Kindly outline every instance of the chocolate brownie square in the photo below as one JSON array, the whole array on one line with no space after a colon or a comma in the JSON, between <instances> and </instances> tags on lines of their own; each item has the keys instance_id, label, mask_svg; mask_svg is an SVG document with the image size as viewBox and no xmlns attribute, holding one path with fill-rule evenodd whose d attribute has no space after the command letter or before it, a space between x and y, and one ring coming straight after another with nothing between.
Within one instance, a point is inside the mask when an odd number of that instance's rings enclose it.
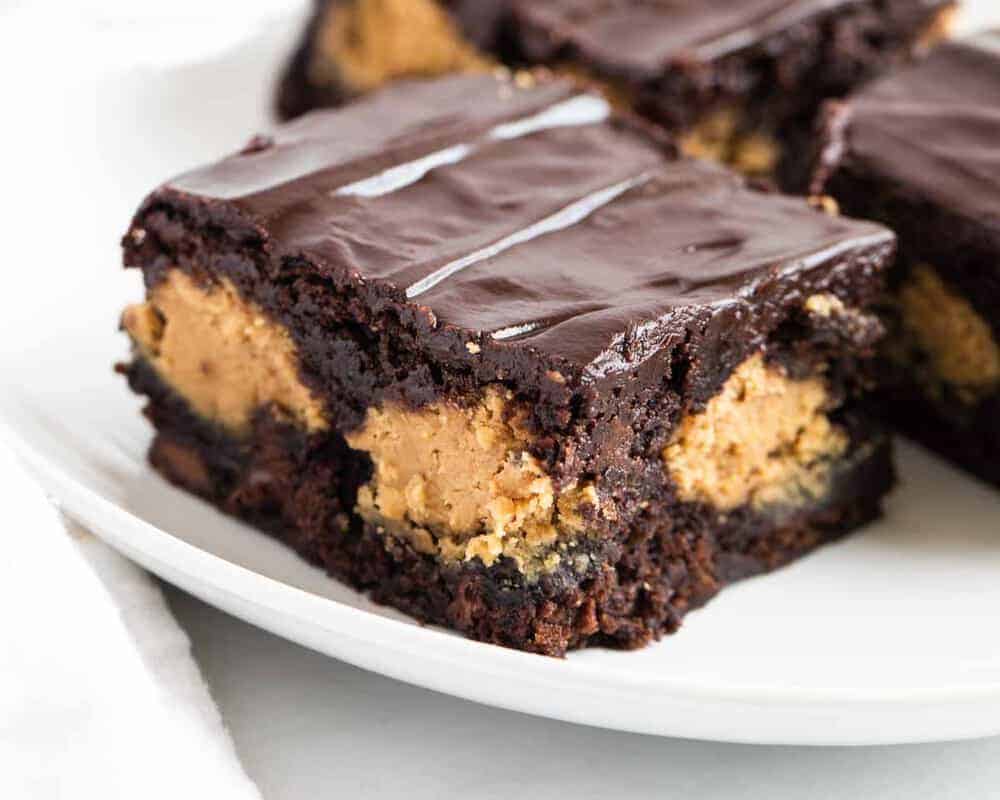
<instances>
[{"instance_id":1,"label":"chocolate brownie square","mask_svg":"<svg viewBox=\"0 0 1000 800\"><path fill-rule=\"evenodd\" d=\"M841 96L876 74L945 36L955 4L952 0L735 0L727 3L628 0L319 0L301 43L281 82L277 108L286 119L316 107L340 103L395 79L490 69L501 63L513 67L541 65L599 86L619 105L630 108L679 136L688 154L720 159L753 176L778 175L789 188L805 188L816 113L824 99Z\"/></svg>"},{"instance_id":2,"label":"chocolate brownie square","mask_svg":"<svg viewBox=\"0 0 1000 800\"><path fill-rule=\"evenodd\" d=\"M823 155L813 189L833 195L848 212L883 221L899 234L900 256L892 277L893 294L886 311L891 333L886 349L889 374L884 395L888 413L905 431L985 480L1000 486L1000 31L944 46L923 63L890 75L828 111Z\"/></svg>"},{"instance_id":3,"label":"chocolate brownie square","mask_svg":"<svg viewBox=\"0 0 1000 800\"><path fill-rule=\"evenodd\" d=\"M484 641L551 655L589 644L636 647L675 629L685 613L736 579L777 567L873 518L892 480L888 440L865 409L871 359L882 328L867 308L881 295L895 237L880 225L828 215L800 200L757 191L721 166L677 158L670 144L640 123L614 116L606 100L561 80L526 86L486 75L398 85L339 110L312 114L253 141L242 152L169 181L145 199L124 239L125 263L143 271L148 297L123 315L135 357L124 369L157 430L151 461L168 478L282 537L307 557L386 604Z\"/></svg>"}]
</instances>

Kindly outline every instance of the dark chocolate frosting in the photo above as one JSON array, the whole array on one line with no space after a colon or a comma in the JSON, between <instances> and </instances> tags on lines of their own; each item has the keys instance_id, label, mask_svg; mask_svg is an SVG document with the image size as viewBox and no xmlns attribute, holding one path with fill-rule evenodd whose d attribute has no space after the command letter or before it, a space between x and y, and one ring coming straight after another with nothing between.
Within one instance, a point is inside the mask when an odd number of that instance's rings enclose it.
<instances>
[{"instance_id":1,"label":"dark chocolate frosting","mask_svg":"<svg viewBox=\"0 0 1000 800\"><path fill-rule=\"evenodd\" d=\"M675 158L671 148L640 124L610 116L606 101L555 81L524 88L485 75L399 85L341 110L316 112L255 141L243 152L169 182L150 196L139 216L162 205L258 245L278 271L287 258L306 259L338 285L350 280L374 284L422 309L435 324L468 329L491 347L529 348L594 378L628 370L661 346L697 327L703 337L754 336L751 320L821 289L858 262L877 269L893 246L892 233L878 225L827 215L810 208L804 200L757 192L722 167Z\"/></svg>"},{"instance_id":2,"label":"dark chocolate frosting","mask_svg":"<svg viewBox=\"0 0 1000 800\"><path fill-rule=\"evenodd\" d=\"M1000 232L1000 31L991 31L968 40L944 45L922 62L885 77L859 92L832 116L819 182L841 167L885 181L894 188L904 187L907 194Z\"/></svg>"}]
</instances>

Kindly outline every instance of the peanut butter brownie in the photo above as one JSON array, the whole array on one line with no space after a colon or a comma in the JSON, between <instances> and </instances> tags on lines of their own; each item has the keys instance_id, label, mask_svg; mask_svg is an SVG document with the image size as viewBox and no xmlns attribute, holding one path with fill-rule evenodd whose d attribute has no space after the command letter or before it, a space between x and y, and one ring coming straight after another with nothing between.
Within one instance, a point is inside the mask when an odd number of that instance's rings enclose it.
<instances>
[{"instance_id":1,"label":"peanut butter brownie","mask_svg":"<svg viewBox=\"0 0 1000 800\"><path fill-rule=\"evenodd\" d=\"M887 347L891 377L885 396L890 416L910 434L987 481L1000 485L1000 30L943 47L924 62L875 83L845 103L831 107L827 116L826 145L814 189L831 193L846 210L889 223L900 235L900 259L893 276L894 296L886 312L892 334Z\"/></svg>"},{"instance_id":2,"label":"peanut butter brownie","mask_svg":"<svg viewBox=\"0 0 1000 800\"><path fill-rule=\"evenodd\" d=\"M808 178L808 159L798 157L810 151L816 113L823 99L841 96L866 79L945 36L955 3L950 0L731 0L722 4L692 0L547 0L318 0L301 44L281 83L277 107L286 119L318 106L336 104L398 78L489 69L500 63L510 66L543 65L603 87L609 97L677 133L688 153L722 160L753 176L779 174L786 186L803 187Z\"/></svg>"},{"instance_id":3,"label":"peanut butter brownie","mask_svg":"<svg viewBox=\"0 0 1000 800\"><path fill-rule=\"evenodd\" d=\"M869 362L882 327L866 308L880 293L895 237L880 225L828 215L800 200L762 193L720 166L676 158L670 145L643 124L614 116L605 100L562 80L525 86L483 74L393 86L338 111L316 112L253 141L242 152L168 182L145 199L124 239L125 263L144 272L147 300L126 310L122 323L134 341L134 360L123 368L157 430L150 460L166 477L279 536L330 573L415 616L487 642L553 655L587 644L637 647L677 627L683 615L735 579L777 567L874 517L892 478L887 439L863 409Z\"/></svg>"}]
</instances>

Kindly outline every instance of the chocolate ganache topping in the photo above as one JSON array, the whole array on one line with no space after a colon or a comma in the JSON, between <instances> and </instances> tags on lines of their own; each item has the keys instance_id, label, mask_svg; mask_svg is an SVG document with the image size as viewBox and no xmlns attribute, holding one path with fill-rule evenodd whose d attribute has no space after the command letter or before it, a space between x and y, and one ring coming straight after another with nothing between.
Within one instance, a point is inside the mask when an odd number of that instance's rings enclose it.
<instances>
[{"instance_id":1,"label":"chocolate ganache topping","mask_svg":"<svg viewBox=\"0 0 1000 800\"><path fill-rule=\"evenodd\" d=\"M639 123L613 116L605 100L557 80L523 88L491 76L463 76L430 83L403 83L354 104L349 111L314 112L214 165L182 175L152 193L139 215L159 205L261 243L276 272L287 259L306 258L337 284L350 279L378 285L425 314L432 324L476 331L496 346L531 349L585 378L597 379L627 370L664 345L694 335L722 340L736 327L750 339L773 323L774 309L822 290L858 258L877 262L893 244L893 235L881 226L817 212L802 200L759 192L720 166L676 158L670 145Z\"/></svg>"}]
</instances>

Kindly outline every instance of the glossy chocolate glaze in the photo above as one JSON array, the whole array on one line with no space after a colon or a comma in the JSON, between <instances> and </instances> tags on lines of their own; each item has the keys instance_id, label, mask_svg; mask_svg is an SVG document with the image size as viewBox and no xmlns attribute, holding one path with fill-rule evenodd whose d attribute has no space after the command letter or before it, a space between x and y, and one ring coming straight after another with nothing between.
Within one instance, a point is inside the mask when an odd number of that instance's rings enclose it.
<instances>
[{"instance_id":1,"label":"glossy chocolate glaze","mask_svg":"<svg viewBox=\"0 0 1000 800\"><path fill-rule=\"evenodd\" d=\"M966 41L944 45L926 60L881 79L858 93L832 115L819 185L839 168L867 174L894 187L903 186L908 193L993 229L1000 238L1000 31L991 31Z\"/></svg>"},{"instance_id":2,"label":"glossy chocolate glaze","mask_svg":"<svg viewBox=\"0 0 1000 800\"><path fill-rule=\"evenodd\" d=\"M849 269L878 270L892 246L892 234L878 225L825 215L800 200L757 192L721 167L673 158L669 147L640 126L609 117L604 101L557 81L522 90L503 80L481 76L400 85L341 111L315 113L258 140L244 152L171 181L149 198L139 216L158 204L179 208L258 242L276 265L288 257L306 257L320 273L337 280L374 284L423 313L430 328L452 327L473 332L492 347L538 352L583 377L599 378L633 369L659 349L692 337L723 342L735 329L750 347L779 319L780 309L841 280Z\"/></svg>"}]
</instances>

